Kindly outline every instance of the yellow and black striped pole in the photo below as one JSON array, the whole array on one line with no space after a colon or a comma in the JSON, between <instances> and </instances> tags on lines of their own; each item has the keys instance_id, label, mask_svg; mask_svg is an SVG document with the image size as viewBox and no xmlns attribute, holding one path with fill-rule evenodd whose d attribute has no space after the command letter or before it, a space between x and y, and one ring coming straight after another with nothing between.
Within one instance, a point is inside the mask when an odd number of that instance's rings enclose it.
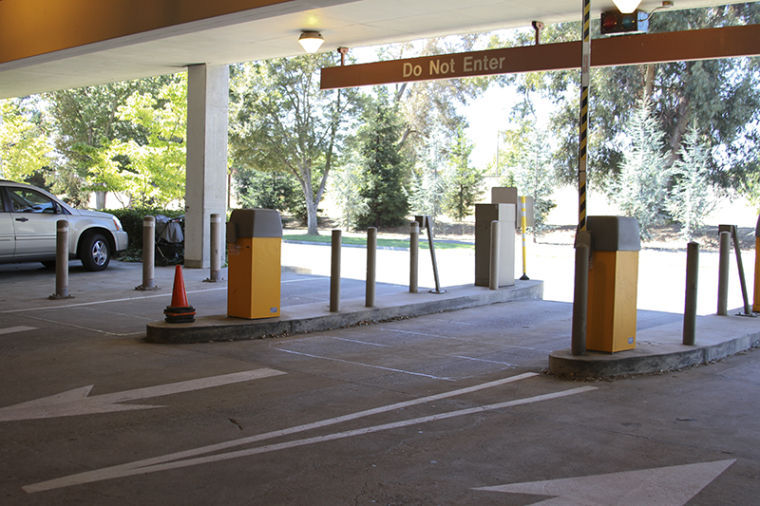
<instances>
[{"instance_id":1,"label":"yellow and black striped pole","mask_svg":"<svg viewBox=\"0 0 760 506\"><path fill-rule=\"evenodd\" d=\"M587 176L586 172L587 160L588 117L591 51L590 40L590 0L583 0L582 31L581 89L579 143L579 168L578 172L579 194L579 221L575 244L575 277L571 351L572 355L583 355L586 350L586 337L588 298L588 275L591 238L587 230L586 198L587 184Z\"/></svg>"},{"instance_id":2,"label":"yellow and black striped pole","mask_svg":"<svg viewBox=\"0 0 760 506\"><path fill-rule=\"evenodd\" d=\"M583 0L582 49L581 78L580 122L579 139L579 170L578 174L579 192L579 222L578 226L580 231L585 231L587 227L586 205L587 157L588 117L590 74L590 61L591 57L590 36L590 0Z\"/></svg>"}]
</instances>

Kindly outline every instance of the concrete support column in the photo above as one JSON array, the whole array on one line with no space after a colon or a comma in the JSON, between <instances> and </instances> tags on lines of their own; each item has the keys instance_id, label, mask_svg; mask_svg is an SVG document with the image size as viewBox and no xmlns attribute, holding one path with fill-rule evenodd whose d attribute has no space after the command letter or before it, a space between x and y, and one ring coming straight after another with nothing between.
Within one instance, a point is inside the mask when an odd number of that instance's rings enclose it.
<instances>
[{"instance_id":1,"label":"concrete support column","mask_svg":"<svg viewBox=\"0 0 760 506\"><path fill-rule=\"evenodd\" d=\"M207 268L210 264L210 216L215 213L226 217L227 148L229 71L227 65L213 65L200 64L188 66L187 166L186 183L185 246L184 259L185 268Z\"/></svg>"}]
</instances>

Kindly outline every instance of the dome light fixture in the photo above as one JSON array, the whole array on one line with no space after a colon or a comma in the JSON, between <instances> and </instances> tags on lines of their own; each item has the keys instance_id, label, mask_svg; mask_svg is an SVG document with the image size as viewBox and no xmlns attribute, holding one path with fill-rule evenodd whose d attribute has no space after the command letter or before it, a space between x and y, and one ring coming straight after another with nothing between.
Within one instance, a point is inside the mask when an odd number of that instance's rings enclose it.
<instances>
[{"instance_id":1,"label":"dome light fixture","mask_svg":"<svg viewBox=\"0 0 760 506\"><path fill-rule=\"evenodd\" d=\"M625 14L629 14L635 12L642 0L613 0L613 2L620 12Z\"/></svg>"},{"instance_id":2,"label":"dome light fixture","mask_svg":"<svg viewBox=\"0 0 760 506\"><path fill-rule=\"evenodd\" d=\"M321 46L323 44L324 40L320 32L314 31L302 31L302 32L298 40L300 44L307 53L313 53L317 51Z\"/></svg>"}]
</instances>

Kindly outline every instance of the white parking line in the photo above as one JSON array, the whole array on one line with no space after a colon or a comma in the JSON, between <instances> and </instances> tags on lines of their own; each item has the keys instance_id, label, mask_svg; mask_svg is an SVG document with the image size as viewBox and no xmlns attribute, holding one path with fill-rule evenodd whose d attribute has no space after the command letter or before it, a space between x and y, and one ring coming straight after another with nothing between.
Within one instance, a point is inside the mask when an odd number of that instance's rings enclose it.
<instances>
[{"instance_id":1,"label":"white parking line","mask_svg":"<svg viewBox=\"0 0 760 506\"><path fill-rule=\"evenodd\" d=\"M274 347L273 349L287 353L313 358L355 365L399 373L425 377L438 380L449 381L455 381L454 378L446 377L441 377L424 373L405 370L376 365L360 362L353 361L317 355Z\"/></svg>"},{"instance_id":2,"label":"white parking line","mask_svg":"<svg viewBox=\"0 0 760 506\"><path fill-rule=\"evenodd\" d=\"M9 327L1 329L0 330L0 335L6 334L10 334L20 332L32 330L36 330L36 327L24 326L16 326L12 327Z\"/></svg>"},{"instance_id":3,"label":"white parking line","mask_svg":"<svg viewBox=\"0 0 760 506\"><path fill-rule=\"evenodd\" d=\"M59 305L40 306L29 308L25 308L6 310L0 311L0 314L4 314L25 312L43 310L53 310L87 306L130 301L138 301L144 299L164 297L170 297L172 292L163 292L154 294L114 299ZM186 291L188 295L192 294L209 292L227 290L227 287L212 288ZM282 281L281 283L287 283L318 280L322 278L300 278L296 279Z\"/></svg>"}]
</instances>

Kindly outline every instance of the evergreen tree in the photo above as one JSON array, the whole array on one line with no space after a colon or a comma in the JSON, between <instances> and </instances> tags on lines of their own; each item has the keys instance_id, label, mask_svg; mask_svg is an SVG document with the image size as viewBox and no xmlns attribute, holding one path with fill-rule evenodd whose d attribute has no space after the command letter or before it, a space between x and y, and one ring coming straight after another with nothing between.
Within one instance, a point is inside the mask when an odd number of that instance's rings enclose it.
<instances>
[{"instance_id":1,"label":"evergreen tree","mask_svg":"<svg viewBox=\"0 0 760 506\"><path fill-rule=\"evenodd\" d=\"M253 169L235 170L238 195L241 204L246 207L255 208L274 209L280 211L286 211L297 217L300 221L304 221L306 217L304 200L297 183L292 175L281 171L261 171Z\"/></svg>"},{"instance_id":2,"label":"evergreen tree","mask_svg":"<svg viewBox=\"0 0 760 506\"><path fill-rule=\"evenodd\" d=\"M534 228L538 230L542 229L547 215L556 204L550 197L556 186L556 179L552 163L551 152L549 148L548 135L544 129L535 127L535 113L531 116L520 120L520 124L515 127L504 132L503 137L506 148L499 163L504 164L507 176L503 185L517 187L519 194L533 197L534 217Z\"/></svg>"},{"instance_id":3,"label":"evergreen tree","mask_svg":"<svg viewBox=\"0 0 760 506\"><path fill-rule=\"evenodd\" d=\"M410 197L410 203L414 215L427 215L435 218L442 213L444 192L445 188L444 179L435 167L430 167L429 169L416 171L420 174L413 174L414 180Z\"/></svg>"},{"instance_id":4,"label":"evergreen tree","mask_svg":"<svg viewBox=\"0 0 760 506\"><path fill-rule=\"evenodd\" d=\"M690 241L704 221L705 216L715 207L710 190L711 186L708 169L710 154L705 141L703 141L696 125L691 125L684 138L684 142L679 152L679 157L675 162L671 172L674 179L674 184L670 192L667 208L673 218L681 224L681 235L685 240Z\"/></svg>"},{"instance_id":5,"label":"evergreen tree","mask_svg":"<svg viewBox=\"0 0 760 506\"><path fill-rule=\"evenodd\" d=\"M461 124L457 131L456 141L451 151L445 186L444 205L447 212L459 222L471 213L473 205L482 192L483 173L470 165L469 160L473 147L468 141Z\"/></svg>"},{"instance_id":6,"label":"evergreen tree","mask_svg":"<svg viewBox=\"0 0 760 506\"><path fill-rule=\"evenodd\" d=\"M667 185L669 173L667 168L668 156L664 152L664 135L653 115L649 101L644 97L638 104L626 128L631 144L625 152L618 176L610 187L611 197L626 215L637 219L640 227L641 238L649 239L652 227L661 221L667 195Z\"/></svg>"},{"instance_id":7,"label":"evergreen tree","mask_svg":"<svg viewBox=\"0 0 760 506\"><path fill-rule=\"evenodd\" d=\"M409 209L408 195L405 188L408 177L408 165L400 150L400 142L404 127L397 106L391 104L386 93L382 90L367 109L364 115L364 124L358 131L360 155L364 168L360 191L367 208L358 218L357 224L361 228L372 226L396 226L404 222Z\"/></svg>"},{"instance_id":8,"label":"evergreen tree","mask_svg":"<svg viewBox=\"0 0 760 506\"><path fill-rule=\"evenodd\" d=\"M361 166L351 161L335 172L329 192L334 198L340 210L340 215L337 220L340 227L347 229L356 229L360 218L364 214L368 211L367 205L360 193L362 174Z\"/></svg>"}]
</instances>

